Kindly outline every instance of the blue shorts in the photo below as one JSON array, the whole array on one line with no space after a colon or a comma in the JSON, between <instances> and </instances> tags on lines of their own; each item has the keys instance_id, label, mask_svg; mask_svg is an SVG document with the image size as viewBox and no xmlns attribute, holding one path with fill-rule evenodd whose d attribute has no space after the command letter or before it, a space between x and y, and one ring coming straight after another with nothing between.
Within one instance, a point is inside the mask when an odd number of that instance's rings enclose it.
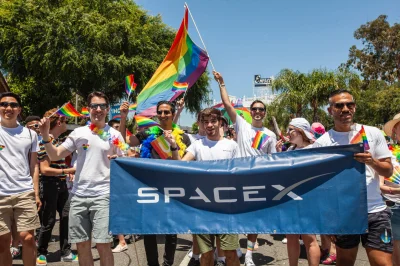
<instances>
[{"instance_id":1,"label":"blue shorts","mask_svg":"<svg viewBox=\"0 0 400 266\"><path fill-rule=\"evenodd\" d=\"M391 223L392 229L392 236L393 240L400 240L400 208L394 208L396 209L391 209L392 211Z\"/></svg>"}]
</instances>

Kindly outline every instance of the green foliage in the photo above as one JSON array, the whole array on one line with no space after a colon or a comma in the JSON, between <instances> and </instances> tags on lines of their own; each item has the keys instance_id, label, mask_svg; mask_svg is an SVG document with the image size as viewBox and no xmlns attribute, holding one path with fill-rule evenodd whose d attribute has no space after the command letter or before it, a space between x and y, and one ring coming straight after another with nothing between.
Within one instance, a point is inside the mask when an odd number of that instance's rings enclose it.
<instances>
[{"instance_id":1,"label":"green foliage","mask_svg":"<svg viewBox=\"0 0 400 266\"><path fill-rule=\"evenodd\" d=\"M380 15L378 18L363 25L355 31L354 36L357 40L361 40L363 45L362 49L358 49L355 45L350 48L348 61L340 67L345 68L351 68L360 72L365 81L364 88L368 85L370 81L381 80L389 84L393 84L399 81L400 73L400 24L396 23L392 26L387 22L387 15Z\"/></svg>"},{"instance_id":2,"label":"green foliage","mask_svg":"<svg viewBox=\"0 0 400 266\"><path fill-rule=\"evenodd\" d=\"M191 128L191 132L194 134L198 133L199 129L197 122L193 123Z\"/></svg>"},{"instance_id":3,"label":"green foliage","mask_svg":"<svg viewBox=\"0 0 400 266\"><path fill-rule=\"evenodd\" d=\"M69 100L74 91L86 99L87 95L94 90L104 91L113 102L124 95L124 76L134 73L138 91L143 88L167 53L175 35L174 31L163 23L160 16L151 16L131 0L60 0L56 1L40 0L20 0L8 1L2 0L0 4L0 68L11 74L10 86L22 94L26 99L35 98L28 103L31 112L42 113L51 106L60 105ZM188 93L186 105L191 112L199 110L202 101L207 101L209 93L208 87L209 79L205 73ZM29 90L26 83L30 84Z\"/></svg>"}]
</instances>

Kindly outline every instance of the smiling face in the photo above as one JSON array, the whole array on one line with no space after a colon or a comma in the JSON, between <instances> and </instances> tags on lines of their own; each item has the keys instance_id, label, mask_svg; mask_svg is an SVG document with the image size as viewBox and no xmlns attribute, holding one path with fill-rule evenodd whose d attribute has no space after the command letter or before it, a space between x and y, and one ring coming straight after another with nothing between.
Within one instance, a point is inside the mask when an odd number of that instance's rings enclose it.
<instances>
[{"instance_id":1,"label":"smiling face","mask_svg":"<svg viewBox=\"0 0 400 266\"><path fill-rule=\"evenodd\" d=\"M159 105L157 110L157 114L160 124L163 128L168 125L172 125L174 115L172 112L172 107L168 104L163 104Z\"/></svg>"},{"instance_id":2,"label":"smiling face","mask_svg":"<svg viewBox=\"0 0 400 266\"><path fill-rule=\"evenodd\" d=\"M217 135L220 136L221 120L218 120L217 116L212 114L210 115L203 115L201 121L205 129L207 137L212 138L216 137Z\"/></svg>"},{"instance_id":3,"label":"smiling face","mask_svg":"<svg viewBox=\"0 0 400 266\"><path fill-rule=\"evenodd\" d=\"M250 111L251 111L251 115L253 120L256 121L262 121L264 118L266 114L266 112L264 104L258 102L253 104Z\"/></svg>"},{"instance_id":4,"label":"smiling face","mask_svg":"<svg viewBox=\"0 0 400 266\"><path fill-rule=\"evenodd\" d=\"M329 103L330 103L330 107L328 109L329 114L333 117L335 125L340 126L348 126L352 124L353 122L353 117L355 113L356 109L356 105L355 103L352 95L348 93L341 93L331 97Z\"/></svg>"},{"instance_id":5,"label":"smiling face","mask_svg":"<svg viewBox=\"0 0 400 266\"><path fill-rule=\"evenodd\" d=\"M106 99L100 97L94 96L91 100L91 101L88 107L89 107L89 110L91 121L101 122L105 121L105 119L109 111L109 107L106 101Z\"/></svg>"},{"instance_id":6,"label":"smiling face","mask_svg":"<svg viewBox=\"0 0 400 266\"><path fill-rule=\"evenodd\" d=\"M21 112L21 107L18 103L18 101L13 97L7 96L0 99L0 112L1 120L4 121L16 121L18 116Z\"/></svg>"}]
</instances>

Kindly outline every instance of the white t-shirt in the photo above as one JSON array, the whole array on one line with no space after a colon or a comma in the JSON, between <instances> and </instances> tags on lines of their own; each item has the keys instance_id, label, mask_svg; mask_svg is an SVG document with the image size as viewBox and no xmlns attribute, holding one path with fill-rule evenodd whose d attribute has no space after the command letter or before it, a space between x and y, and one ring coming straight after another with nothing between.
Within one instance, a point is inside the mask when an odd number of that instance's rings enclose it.
<instances>
[{"instance_id":1,"label":"white t-shirt","mask_svg":"<svg viewBox=\"0 0 400 266\"><path fill-rule=\"evenodd\" d=\"M7 196L34 190L33 187L32 177L30 173L30 163L28 159L29 149L33 153L38 152L39 150L38 138L36 132L19 125L17 128L7 128L0 125L0 196Z\"/></svg>"},{"instance_id":2,"label":"white t-shirt","mask_svg":"<svg viewBox=\"0 0 400 266\"><path fill-rule=\"evenodd\" d=\"M379 177L378 173L370 166L366 165L366 177L367 191L368 213L375 213L384 210L386 207L381 195ZM379 129L364 125L365 130L370 148L369 152L370 152L373 158L377 159L390 158L392 155L387 146L386 141ZM313 147L335 146L340 145L347 145L360 130L362 125L356 123L352 130L348 132L338 132L331 129L322 136L314 143Z\"/></svg>"},{"instance_id":3,"label":"white t-shirt","mask_svg":"<svg viewBox=\"0 0 400 266\"><path fill-rule=\"evenodd\" d=\"M264 127L260 128L254 127L250 124L243 118L237 114L236 117L235 129L237 136L237 142L239 147L238 152L238 157L244 157L261 155L275 153L276 151L276 135L270 130ZM261 149L262 150L258 150L251 147L255 136L257 131L261 131L268 135L269 138Z\"/></svg>"},{"instance_id":4,"label":"white t-shirt","mask_svg":"<svg viewBox=\"0 0 400 266\"><path fill-rule=\"evenodd\" d=\"M398 176L396 177L400 176L400 164L397 160L395 156L392 153L391 162L392 160L393 170L393 175ZM383 194L385 198L389 199L391 201L395 202L400 203L400 194ZM400 185L384 180L386 181L384 181L385 185L386 185L393 188L399 188L400 186Z\"/></svg>"},{"instance_id":5,"label":"white t-shirt","mask_svg":"<svg viewBox=\"0 0 400 266\"><path fill-rule=\"evenodd\" d=\"M196 134L187 134L187 135L189 138L191 143L193 143L197 140L205 138L207 136L199 135L198 133Z\"/></svg>"},{"instance_id":6,"label":"white t-shirt","mask_svg":"<svg viewBox=\"0 0 400 266\"><path fill-rule=\"evenodd\" d=\"M76 169L75 177L72 190L72 193L78 196L87 197L94 197L109 194L110 190L110 161L107 156L117 154L121 157L122 153L119 148L107 141L103 140L96 134L91 131L88 126L84 126L75 129L61 146L72 152L77 150ZM103 130L111 135L111 137L117 137L122 143L124 141L120 132L107 125Z\"/></svg>"},{"instance_id":7,"label":"white t-shirt","mask_svg":"<svg viewBox=\"0 0 400 266\"><path fill-rule=\"evenodd\" d=\"M235 141L229 140L224 138L224 139L218 141L214 141L210 140L207 137L197 140L193 143L187 148L187 152L194 155L196 161L214 160L229 159L235 158L237 154L238 145Z\"/></svg>"}]
</instances>

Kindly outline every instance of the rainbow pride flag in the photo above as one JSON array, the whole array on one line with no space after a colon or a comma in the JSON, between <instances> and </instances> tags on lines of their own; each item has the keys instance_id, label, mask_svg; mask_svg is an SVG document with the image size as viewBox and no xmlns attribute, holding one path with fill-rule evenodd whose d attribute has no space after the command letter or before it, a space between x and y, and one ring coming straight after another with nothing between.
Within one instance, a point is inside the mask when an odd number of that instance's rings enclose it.
<instances>
[{"instance_id":1,"label":"rainbow pride flag","mask_svg":"<svg viewBox=\"0 0 400 266\"><path fill-rule=\"evenodd\" d=\"M128 130L130 129L126 129L126 137L128 137L132 136L132 133Z\"/></svg>"},{"instance_id":2,"label":"rainbow pride flag","mask_svg":"<svg viewBox=\"0 0 400 266\"><path fill-rule=\"evenodd\" d=\"M137 104L135 103L131 104L129 106L129 111L136 111L137 107Z\"/></svg>"},{"instance_id":3,"label":"rainbow pride flag","mask_svg":"<svg viewBox=\"0 0 400 266\"><path fill-rule=\"evenodd\" d=\"M368 141L364 128L364 126L362 126L360 131L354 136L350 142L351 144L355 144L360 143L362 142L364 146L364 150L368 150L370 149Z\"/></svg>"},{"instance_id":4,"label":"rainbow pride flag","mask_svg":"<svg viewBox=\"0 0 400 266\"><path fill-rule=\"evenodd\" d=\"M189 90L195 83L205 70L207 66L209 58L206 52L194 43L189 36L187 31L188 27L188 9L185 7L184 17L170 49L163 61L155 72L152 77L137 97L138 108L137 109L137 113L143 116L151 117L156 115L156 104L162 100L169 100L175 96L175 94L171 89L175 80L180 83L187 82Z\"/></svg>"},{"instance_id":5,"label":"rainbow pride flag","mask_svg":"<svg viewBox=\"0 0 400 266\"><path fill-rule=\"evenodd\" d=\"M158 126L159 126L159 124L153 120L144 116L137 115L133 117L135 118L135 119L139 129L147 127Z\"/></svg>"},{"instance_id":6,"label":"rainbow pride flag","mask_svg":"<svg viewBox=\"0 0 400 266\"><path fill-rule=\"evenodd\" d=\"M393 173L391 177L385 177L385 181L388 181L392 183L400 185L400 165L399 167L398 165L393 168Z\"/></svg>"},{"instance_id":7,"label":"rainbow pride flag","mask_svg":"<svg viewBox=\"0 0 400 266\"><path fill-rule=\"evenodd\" d=\"M162 159L166 159L172 157L172 152L171 152L169 143L166 141L163 135L161 135L153 141L152 140L151 145L161 158Z\"/></svg>"},{"instance_id":8,"label":"rainbow pride flag","mask_svg":"<svg viewBox=\"0 0 400 266\"><path fill-rule=\"evenodd\" d=\"M129 97L132 92L136 90L137 85L134 81L134 75L132 74L125 77L125 90L128 96Z\"/></svg>"},{"instance_id":9,"label":"rainbow pride flag","mask_svg":"<svg viewBox=\"0 0 400 266\"><path fill-rule=\"evenodd\" d=\"M183 93L185 93L187 91L189 84L186 82L181 83L174 81L171 91L175 93L175 95L169 100L171 101L175 100L178 97Z\"/></svg>"},{"instance_id":10,"label":"rainbow pride flag","mask_svg":"<svg viewBox=\"0 0 400 266\"><path fill-rule=\"evenodd\" d=\"M77 111L70 102L69 102L65 104L60 108L56 111L57 114L61 116L72 117L79 117L83 115Z\"/></svg>"},{"instance_id":11,"label":"rainbow pride flag","mask_svg":"<svg viewBox=\"0 0 400 266\"><path fill-rule=\"evenodd\" d=\"M269 136L263 132L258 130L253 140L252 147L253 148L259 150L264 146L266 142L269 138Z\"/></svg>"},{"instance_id":12,"label":"rainbow pride flag","mask_svg":"<svg viewBox=\"0 0 400 266\"><path fill-rule=\"evenodd\" d=\"M86 107L82 107L81 114L83 116L89 116L89 112L87 108Z\"/></svg>"}]
</instances>

